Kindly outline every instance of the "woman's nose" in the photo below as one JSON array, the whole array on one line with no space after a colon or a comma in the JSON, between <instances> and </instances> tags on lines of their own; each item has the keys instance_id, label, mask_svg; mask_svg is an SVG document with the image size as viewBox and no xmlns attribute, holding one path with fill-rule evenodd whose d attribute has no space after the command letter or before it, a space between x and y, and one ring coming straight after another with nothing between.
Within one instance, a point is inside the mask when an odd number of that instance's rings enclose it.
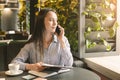
<instances>
[{"instance_id":1,"label":"woman's nose","mask_svg":"<svg viewBox=\"0 0 120 80\"><path fill-rule=\"evenodd\" d=\"M55 25L59 24L55 21L52 23Z\"/></svg>"}]
</instances>

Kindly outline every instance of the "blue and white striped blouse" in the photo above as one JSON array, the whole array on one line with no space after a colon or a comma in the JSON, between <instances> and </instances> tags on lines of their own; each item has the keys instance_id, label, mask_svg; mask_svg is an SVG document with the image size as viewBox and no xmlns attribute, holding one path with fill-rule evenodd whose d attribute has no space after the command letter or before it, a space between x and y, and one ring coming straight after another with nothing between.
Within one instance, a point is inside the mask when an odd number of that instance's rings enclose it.
<instances>
[{"instance_id":1,"label":"blue and white striped blouse","mask_svg":"<svg viewBox=\"0 0 120 80\"><path fill-rule=\"evenodd\" d=\"M60 40L58 40L56 35L54 35L52 43L51 43L47 49L44 49L44 58L42 62L55 65L70 66L72 66L73 62L73 58L72 54L70 50L70 45L66 37L64 37L64 39L66 47L64 48L61 47L59 41ZM12 61L12 62L19 63L20 65L20 69L25 70L25 65L28 63L25 63L27 59L28 60L29 60L30 63L34 63L41 62L40 56L40 52L35 49L36 48L34 43L32 42L27 44L21 49L21 50L18 54Z\"/></svg>"}]
</instances>

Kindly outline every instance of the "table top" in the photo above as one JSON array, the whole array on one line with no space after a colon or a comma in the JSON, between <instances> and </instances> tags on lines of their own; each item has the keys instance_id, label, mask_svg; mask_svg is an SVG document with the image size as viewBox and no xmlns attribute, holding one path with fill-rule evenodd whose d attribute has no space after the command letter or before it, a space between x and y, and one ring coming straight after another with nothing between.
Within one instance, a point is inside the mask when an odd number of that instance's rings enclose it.
<instances>
[{"instance_id":1,"label":"table top","mask_svg":"<svg viewBox=\"0 0 120 80\"><path fill-rule=\"evenodd\" d=\"M83 68L79 68L75 67L74 68L67 72L55 75L47 78L47 80L75 80L73 79L78 80L101 80L99 76L93 72ZM5 80L25 80L21 78L23 77L22 76L28 75L27 71L26 73L25 71L23 74L16 76L9 76L5 75L5 71L1 72L0 73L0 78L5 78Z\"/></svg>"},{"instance_id":2,"label":"table top","mask_svg":"<svg viewBox=\"0 0 120 80\"><path fill-rule=\"evenodd\" d=\"M113 80L120 80L120 55L116 56L111 56L99 57L89 58L85 58L85 62L87 63L88 67L89 67L94 70L100 73L109 78Z\"/></svg>"}]
</instances>

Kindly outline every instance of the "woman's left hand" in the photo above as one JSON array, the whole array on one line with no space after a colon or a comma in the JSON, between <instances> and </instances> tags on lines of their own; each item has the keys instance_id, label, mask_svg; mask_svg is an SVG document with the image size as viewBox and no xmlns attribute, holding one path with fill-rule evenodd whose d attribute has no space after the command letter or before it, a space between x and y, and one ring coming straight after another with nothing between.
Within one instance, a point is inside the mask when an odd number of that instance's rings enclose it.
<instances>
[{"instance_id":1,"label":"woman's left hand","mask_svg":"<svg viewBox=\"0 0 120 80\"><path fill-rule=\"evenodd\" d=\"M64 28L59 25L58 26L60 30L60 34L57 34L57 36L60 42L62 48L63 47L64 48L65 47L65 43L63 38L65 33L64 30Z\"/></svg>"},{"instance_id":2,"label":"woman's left hand","mask_svg":"<svg viewBox=\"0 0 120 80\"><path fill-rule=\"evenodd\" d=\"M43 69L47 68L42 66L42 62L38 62L40 63L30 64L26 64L26 70L30 70L39 71L45 70Z\"/></svg>"}]
</instances>

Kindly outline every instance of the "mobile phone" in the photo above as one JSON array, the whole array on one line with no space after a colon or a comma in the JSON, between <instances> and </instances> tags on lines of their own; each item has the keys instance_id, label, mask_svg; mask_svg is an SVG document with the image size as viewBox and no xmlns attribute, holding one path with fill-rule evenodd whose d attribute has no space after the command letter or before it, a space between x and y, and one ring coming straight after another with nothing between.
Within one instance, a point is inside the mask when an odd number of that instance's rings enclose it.
<instances>
[{"instance_id":1,"label":"mobile phone","mask_svg":"<svg viewBox=\"0 0 120 80\"><path fill-rule=\"evenodd\" d=\"M56 30L56 32L59 36L60 32L61 32L59 27L57 25Z\"/></svg>"}]
</instances>

